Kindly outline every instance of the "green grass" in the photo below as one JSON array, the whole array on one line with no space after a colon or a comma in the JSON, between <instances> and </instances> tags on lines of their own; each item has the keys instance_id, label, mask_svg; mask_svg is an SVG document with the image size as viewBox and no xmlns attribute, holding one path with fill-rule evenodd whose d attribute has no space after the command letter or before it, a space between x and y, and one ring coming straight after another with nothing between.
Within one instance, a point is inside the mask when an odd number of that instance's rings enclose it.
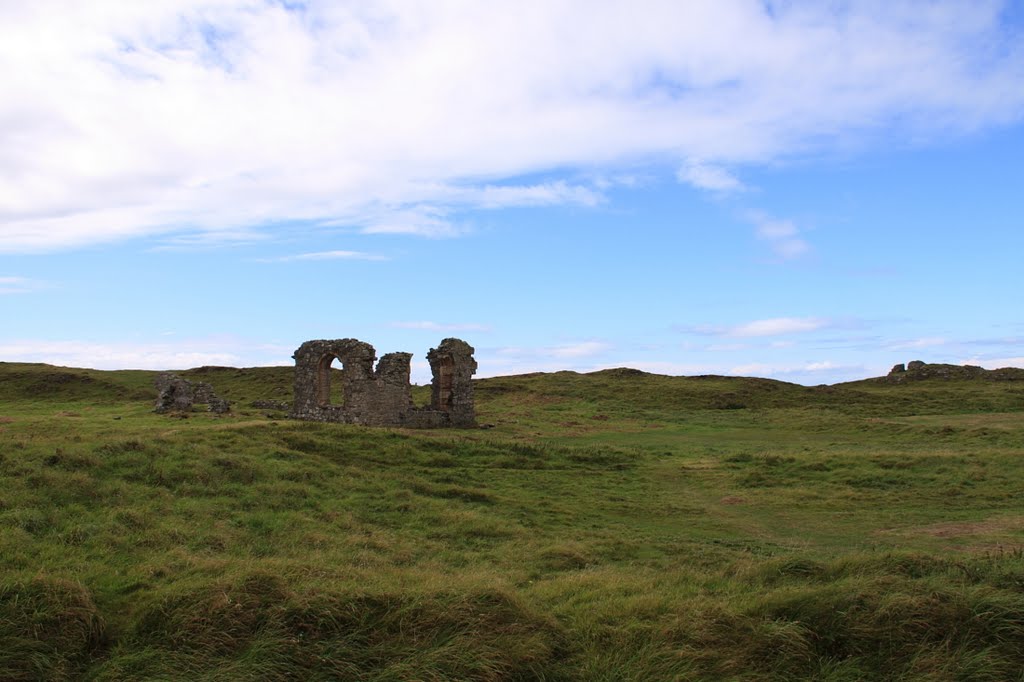
<instances>
[{"instance_id":1,"label":"green grass","mask_svg":"<svg viewBox=\"0 0 1024 682\"><path fill-rule=\"evenodd\" d=\"M0 362L0 670L2 679L711 680L1021 680L1024 667L1024 520L1019 493L1024 474L1024 387L1016 381L868 382L809 388L774 381L717 377L671 378L625 370L504 377L476 382L481 430L406 431L290 421L279 411L253 408L252 400L290 400L290 368L202 368L183 373L234 402L231 416L195 412L184 418L152 414L154 372L100 372Z\"/></svg>"}]
</instances>

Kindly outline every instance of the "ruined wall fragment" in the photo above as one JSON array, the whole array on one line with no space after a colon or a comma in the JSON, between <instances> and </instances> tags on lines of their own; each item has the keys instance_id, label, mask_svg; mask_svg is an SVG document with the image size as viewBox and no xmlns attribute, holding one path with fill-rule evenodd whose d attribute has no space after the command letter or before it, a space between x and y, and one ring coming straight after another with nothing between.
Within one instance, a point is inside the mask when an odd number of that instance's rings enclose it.
<instances>
[{"instance_id":1,"label":"ruined wall fragment","mask_svg":"<svg viewBox=\"0 0 1024 682\"><path fill-rule=\"evenodd\" d=\"M156 387L158 391L158 398L154 411L160 413L175 411L190 411L193 403L193 392L189 382L171 373L164 372L158 375L156 382Z\"/></svg>"},{"instance_id":2,"label":"ruined wall fragment","mask_svg":"<svg viewBox=\"0 0 1024 682\"><path fill-rule=\"evenodd\" d=\"M432 370L432 409L446 412L453 426L471 426L475 424L475 408L472 383L472 378L478 367L473 355L475 349L465 342L455 338L446 338L437 347L426 354Z\"/></svg>"},{"instance_id":3,"label":"ruined wall fragment","mask_svg":"<svg viewBox=\"0 0 1024 682\"><path fill-rule=\"evenodd\" d=\"M158 391L158 397L154 411L158 413L191 411L194 403L206 404L209 411L216 413L226 413L231 410L228 401L218 396L214 391L211 385L205 382L198 382L194 384L170 372L163 372L156 378L156 387Z\"/></svg>"}]
</instances>

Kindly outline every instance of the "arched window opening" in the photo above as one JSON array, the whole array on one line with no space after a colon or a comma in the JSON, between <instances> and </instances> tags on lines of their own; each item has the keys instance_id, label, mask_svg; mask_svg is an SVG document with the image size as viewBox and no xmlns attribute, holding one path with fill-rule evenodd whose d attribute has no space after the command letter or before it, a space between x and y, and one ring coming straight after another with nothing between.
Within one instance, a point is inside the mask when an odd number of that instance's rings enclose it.
<instances>
[{"instance_id":1,"label":"arched window opening","mask_svg":"<svg viewBox=\"0 0 1024 682\"><path fill-rule=\"evenodd\" d=\"M317 401L321 407L332 406L344 406L345 402L344 383L344 375L342 363L338 358L332 355L326 355L319 361L317 380Z\"/></svg>"}]
</instances>

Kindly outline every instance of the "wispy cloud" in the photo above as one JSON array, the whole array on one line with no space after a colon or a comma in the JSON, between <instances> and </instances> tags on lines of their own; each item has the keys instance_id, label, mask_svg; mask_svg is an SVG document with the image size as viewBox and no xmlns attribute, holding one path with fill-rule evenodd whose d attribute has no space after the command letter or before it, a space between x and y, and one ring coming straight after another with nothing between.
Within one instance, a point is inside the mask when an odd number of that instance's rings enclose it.
<instances>
[{"instance_id":1,"label":"wispy cloud","mask_svg":"<svg viewBox=\"0 0 1024 682\"><path fill-rule=\"evenodd\" d=\"M489 351L506 363L511 358L538 360L556 360L560 361L569 360L577 360L585 358L593 358L603 354L612 349L613 345L605 341L590 340L571 343L563 343L551 346L507 346ZM563 365L559 369L566 369Z\"/></svg>"},{"instance_id":2,"label":"wispy cloud","mask_svg":"<svg viewBox=\"0 0 1024 682\"><path fill-rule=\"evenodd\" d=\"M744 338L777 336L810 332L834 326L833 322L825 318L809 317L782 317L756 320L732 326L699 325L695 327L680 328L684 331L703 335Z\"/></svg>"},{"instance_id":3,"label":"wispy cloud","mask_svg":"<svg viewBox=\"0 0 1024 682\"><path fill-rule=\"evenodd\" d=\"M558 358L575 358L590 357L607 351L612 348L611 344L598 341L586 341L581 343L568 344L552 347L548 349L548 353L552 356Z\"/></svg>"},{"instance_id":4,"label":"wispy cloud","mask_svg":"<svg viewBox=\"0 0 1024 682\"><path fill-rule=\"evenodd\" d=\"M471 323L440 323L432 321L397 321L390 323L390 326L396 328L446 333L465 332L471 332L488 333L494 330L490 325Z\"/></svg>"},{"instance_id":5,"label":"wispy cloud","mask_svg":"<svg viewBox=\"0 0 1024 682\"><path fill-rule=\"evenodd\" d=\"M478 189L465 190L455 196L468 205L477 205L484 208L499 208L507 206L539 206L565 204L575 204L585 206L595 206L605 201L604 195L596 189L579 184L570 184L563 180L535 185L488 185Z\"/></svg>"},{"instance_id":6,"label":"wispy cloud","mask_svg":"<svg viewBox=\"0 0 1024 682\"><path fill-rule=\"evenodd\" d=\"M750 348L749 344L743 343L717 343L706 346L705 350L712 352L733 352L747 350Z\"/></svg>"},{"instance_id":7,"label":"wispy cloud","mask_svg":"<svg viewBox=\"0 0 1024 682\"><path fill-rule=\"evenodd\" d=\"M273 258L268 258L256 259L260 262L281 262L304 261L347 260L384 261L389 259L388 257L381 255L357 251L339 250L306 253L282 256Z\"/></svg>"},{"instance_id":8,"label":"wispy cloud","mask_svg":"<svg viewBox=\"0 0 1024 682\"><path fill-rule=\"evenodd\" d=\"M751 211L746 214L747 220L755 225L756 229L755 233L758 239L767 242L774 255L782 260L792 260L808 254L811 250L810 244L800 236L800 231L793 221L774 218L760 211Z\"/></svg>"},{"instance_id":9,"label":"wispy cloud","mask_svg":"<svg viewBox=\"0 0 1024 682\"><path fill-rule=\"evenodd\" d=\"M927 348L944 345L948 343L947 339L940 337L924 337L911 340L898 342L890 344L887 348L891 350L916 349Z\"/></svg>"},{"instance_id":10,"label":"wispy cloud","mask_svg":"<svg viewBox=\"0 0 1024 682\"><path fill-rule=\"evenodd\" d=\"M828 321L821 318L796 318L786 317L784 318L773 318L749 322L732 328L726 333L730 336L747 337L775 336L815 331L828 326Z\"/></svg>"},{"instance_id":11,"label":"wispy cloud","mask_svg":"<svg viewBox=\"0 0 1024 682\"><path fill-rule=\"evenodd\" d=\"M207 343L183 341L179 343L99 343L73 340L59 341L32 340L0 343L0 355L5 361L40 362L57 365L101 369L184 369L205 365L238 365L240 359L237 355L217 348Z\"/></svg>"},{"instance_id":12,"label":"wispy cloud","mask_svg":"<svg viewBox=\"0 0 1024 682\"><path fill-rule=\"evenodd\" d=\"M679 181L693 186L700 189L718 193L729 193L741 191L747 188L740 180L723 167L708 164L700 161L692 160L681 167L677 172L676 176Z\"/></svg>"},{"instance_id":13,"label":"wispy cloud","mask_svg":"<svg viewBox=\"0 0 1024 682\"><path fill-rule=\"evenodd\" d=\"M149 248L150 252L176 252L223 248L262 242L269 239L270 235L260 231L254 227L245 226L219 228L213 227L208 231L171 234L164 237L159 245Z\"/></svg>"},{"instance_id":14,"label":"wispy cloud","mask_svg":"<svg viewBox=\"0 0 1024 682\"><path fill-rule=\"evenodd\" d=\"M980 366L987 369L998 369L1008 367L1024 368L1024 356L1018 356L1014 357L981 358L975 357L961 361L957 364Z\"/></svg>"},{"instance_id":15,"label":"wispy cloud","mask_svg":"<svg viewBox=\"0 0 1024 682\"><path fill-rule=\"evenodd\" d=\"M755 376L770 377L796 375L801 375L805 376L825 373L834 374L839 372L854 373L860 377L864 371L862 366L845 365L828 360L795 364L750 363L733 366L728 370L728 374L739 376Z\"/></svg>"},{"instance_id":16,"label":"wispy cloud","mask_svg":"<svg viewBox=\"0 0 1024 682\"><path fill-rule=\"evenodd\" d=\"M517 186L516 179L540 173L573 177L583 170L608 177L650 159L640 174L674 159L697 159L680 169L680 180L712 191L731 192L743 187L734 170L834 148L851 140L882 141L964 133L1018 119L1024 106L1024 55L1002 20L1003 2L921 4L912 0L892 0L881 12L871 3L662 3L639 12L621 4L570 0L538 4L526 13L516 4L407 2L289 3L240 0L180 0L160 3L0 3L0 135L0 218L4 225L3 252L47 251L158 234L177 240L278 230L284 221L348 226L367 231L447 237L467 229L461 211L514 205L595 204L604 200L598 183L550 182ZM793 235L768 240L779 259L806 254L808 243Z\"/></svg>"},{"instance_id":17,"label":"wispy cloud","mask_svg":"<svg viewBox=\"0 0 1024 682\"><path fill-rule=\"evenodd\" d=\"M42 289L47 288L48 284L40 281L22 277L10 276L0 277L0 295L21 294L31 293Z\"/></svg>"},{"instance_id":18,"label":"wispy cloud","mask_svg":"<svg viewBox=\"0 0 1024 682\"><path fill-rule=\"evenodd\" d=\"M420 206L411 208L369 212L368 216L352 221L361 223L360 228L364 234L402 234L433 238L450 238L460 236L470 232L469 225L459 224L449 218L450 210L434 206ZM346 220L334 221L343 224Z\"/></svg>"}]
</instances>

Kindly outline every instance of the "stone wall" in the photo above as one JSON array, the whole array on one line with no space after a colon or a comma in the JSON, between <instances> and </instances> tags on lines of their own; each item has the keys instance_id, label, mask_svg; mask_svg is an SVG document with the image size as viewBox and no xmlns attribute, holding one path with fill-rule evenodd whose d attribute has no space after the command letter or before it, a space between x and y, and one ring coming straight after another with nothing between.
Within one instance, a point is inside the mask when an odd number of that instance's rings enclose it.
<instances>
[{"instance_id":1,"label":"stone wall","mask_svg":"<svg viewBox=\"0 0 1024 682\"><path fill-rule=\"evenodd\" d=\"M159 413L172 412L186 412L191 411L194 403L206 404L209 411L217 413L227 413L230 409L229 403L217 395L210 384L203 382L192 383L171 373L163 372L156 378L156 387L158 391L158 398L154 411Z\"/></svg>"},{"instance_id":2,"label":"stone wall","mask_svg":"<svg viewBox=\"0 0 1024 682\"><path fill-rule=\"evenodd\" d=\"M332 340L313 340L305 342L295 351L294 398L291 415L295 418L316 421L426 428L476 425L471 378L477 367L471 346L458 339L447 338L427 355L433 373L431 406L424 408L414 408L411 395L410 376L411 353L390 353L383 356L374 368L376 353L372 346L355 338ZM334 404L331 397L332 363L336 359L341 365L340 379L343 385L341 404Z\"/></svg>"}]
</instances>

